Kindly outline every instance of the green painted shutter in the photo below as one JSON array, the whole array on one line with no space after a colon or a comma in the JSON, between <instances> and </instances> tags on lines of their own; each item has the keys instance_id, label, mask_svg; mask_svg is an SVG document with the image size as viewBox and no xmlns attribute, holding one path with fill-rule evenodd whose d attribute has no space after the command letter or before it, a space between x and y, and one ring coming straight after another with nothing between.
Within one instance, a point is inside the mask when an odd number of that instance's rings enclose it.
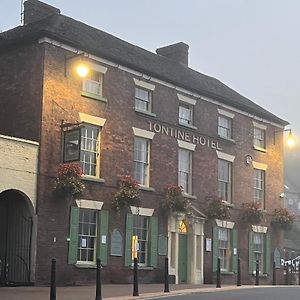
<instances>
[{"instance_id":1,"label":"green painted shutter","mask_svg":"<svg viewBox=\"0 0 300 300\"><path fill-rule=\"evenodd\" d=\"M212 264L213 272L216 272L217 270L217 262L219 255L219 250L218 233L218 227L214 226L216 227L213 227L213 236L212 243L213 251Z\"/></svg>"},{"instance_id":2,"label":"green painted shutter","mask_svg":"<svg viewBox=\"0 0 300 300\"><path fill-rule=\"evenodd\" d=\"M149 265L153 267L157 267L157 259L158 241L158 221L157 217L152 217L154 216L150 217L150 234L151 238L150 243L150 250L149 261Z\"/></svg>"},{"instance_id":3,"label":"green painted shutter","mask_svg":"<svg viewBox=\"0 0 300 300\"><path fill-rule=\"evenodd\" d=\"M104 210L100 210L102 211L99 211L98 219L97 238L97 258L101 260L101 264L103 265L107 265L108 249L108 211ZM105 243L102 243L102 236L104 241L105 238Z\"/></svg>"},{"instance_id":4,"label":"green painted shutter","mask_svg":"<svg viewBox=\"0 0 300 300\"><path fill-rule=\"evenodd\" d=\"M133 215L131 214L127 214L126 221L126 231L125 250L125 266L131 266L132 262L132 244L133 226Z\"/></svg>"},{"instance_id":5,"label":"green painted shutter","mask_svg":"<svg viewBox=\"0 0 300 300\"><path fill-rule=\"evenodd\" d=\"M253 264L254 259L253 244L253 231L250 230L249 233L248 250L248 268L249 274L253 274L254 268L253 269L254 263Z\"/></svg>"},{"instance_id":6,"label":"green painted shutter","mask_svg":"<svg viewBox=\"0 0 300 300\"><path fill-rule=\"evenodd\" d=\"M264 238L265 243L264 250L264 261L265 259L264 268L264 273L269 274L270 274L270 270L271 252L271 243L270 234L265 234L265 240Z\"/></svg>"},{"instance_id":7,"label":"green painted shutter","mask_svg":"<svg viewBox=\"0 0 300 300\"><path fill-rule=\"evenodd\" d=\"M71 207L70 221L69 236L69 245L68 260L68 264L75 264L77 261L77 254L78 240L78 236L79 216L79 208L77 207Z\"/></svg>"},{"instance_id":8,"label":"green painted shutter","mask_svg":"<svg viewBox=\"0 0 300 300\"><path fill-rule=\"evenodd\" d=\"M232 231L232 271L235 273L237 273L237 265L238 255L234 255L234 248L236 248L237 250L238 244L238 240L237 231L238 230L234 229Z\"/></svg>"}]
</instances>

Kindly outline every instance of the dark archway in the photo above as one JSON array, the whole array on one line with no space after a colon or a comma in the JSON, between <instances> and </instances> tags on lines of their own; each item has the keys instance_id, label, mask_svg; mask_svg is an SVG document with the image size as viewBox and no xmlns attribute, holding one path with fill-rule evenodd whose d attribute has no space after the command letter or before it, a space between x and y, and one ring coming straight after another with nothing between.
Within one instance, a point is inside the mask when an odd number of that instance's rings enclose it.
<instances>
[{"instance_id":1,"label":"dark archway","mask_svg":"<svg viewBox=\"0 0 300 300\"><path fill-rule=\"evenodd\" d=\"M0 274L0 284L5 285L26 285L31 283L31 257L32 241L33 219L33 208L28 198L21 192L14 190L8 190L0 193Z\"/></svg>"}]
</instances>

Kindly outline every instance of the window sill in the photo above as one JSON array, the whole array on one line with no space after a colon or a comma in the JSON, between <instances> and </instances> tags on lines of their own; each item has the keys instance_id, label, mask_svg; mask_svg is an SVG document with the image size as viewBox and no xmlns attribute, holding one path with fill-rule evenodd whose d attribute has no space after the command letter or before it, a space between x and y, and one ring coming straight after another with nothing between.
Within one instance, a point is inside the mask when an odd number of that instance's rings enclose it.
<instances>
[{"instance_id":1,"label":"window sill","mask_svg":"<svg viewBox=\"0 0 300 300\"><path fill-rule=\"evenodd\" d=\"M81 96L89 98L96 100L98 100L106 103L109 101L106 98L100 95L91 93L90 92L82 91L81 94Z\"/></svg>"},{"instance_id":2,"label":"window sill","mask_svg":"<svg viewBox=\"0 0 300 300\"><path fill-rule=\"evenodd\" d=\"M154 268L150 266L138 266L138 270L143 270L148 271L146 270L150 271L154 270ZM131 268L133 271L134 266L132 264Z\"/></svg>"},{"instance_id":3,"label":"window sill","mask_svg":"<svg viewBox=\"0 0 300 300\"><path fill-rule=\"evenodd\" d=\"M87 264L89 263L78 263L78 261L75 265L75 267L79 268L92 269L96 269L96 267L97 267L95 263Z\"/></svg>"},{"instance_id":4,"label":"window sill","mask_svg":"<svg viewBox=\"0 0 300 300\"><path fill-rule=\"evenodd\" d=\"M267 150L264 148L263 148L253 145L253 148L258 151L265 153L267 153Z\"/></svg>"},{"instance_id":5,"label":"window sill","mask_svg":"<svg viewBox=\"0 0 300 300\"><path fill-rule=\"evenodd\" d=\"M222 205L232 208L234 207L234 204L231 203L226 201L222 201Z\"/></svg>"},{"instance_id":6,"label":"window sill","mask_svg":"<svg viewBox=\"0 0 300 300\"><path fill-rule=\"evenodd\" d=\"M185 127L189 128L190 129L197 130L197 127L195 126L180 122L179 121L179 125Z\"/></svg>"},{"instance_id":7,"label":"window sill","mask_svg":"<svg viewBox=\"0 0 300 300\"><path fill-rule=\"evenodd\" d=\"M135 112L139 113L140 114L146 115L152 117L154 117L155 119L156 115L156 114L151 112L140 110L136 108L134 108Z\"/></svg>"},{"instance_id":8,"label":"window sill","mask_svg":"<svg viewBox=\"0 0 300 300\"><path fill-rule=\"evenodd\" d=\"M268 274L264 273L259 273L259 277L264 278L268 277ZM255 278L256 274L256 273L255 270L252 274Z\"/></svg>"},{"instance_id":9,"label":"window sill","mask_svg":"<svg viewBox=\"0 0 300 300\"><path fill-rule=\"evenodd\" d=\"M151 187L147 187L145 186L139 185L139 189L145 191L154 192L155 190L155 189Z\"/></svg>"},{"instance_id":10,"label":"window sill","mask_svg":"<svg viewBox=\"0 0 300 300\"><path fill-rule=\"evenodd\" d=\"M186 198L193 200L197 200L197 196L188 194L187 193L183 193L183 196Z\"/></svg>"},{"instance_id":11,"label":"window sill","mask_svg":"<svg viewBox=\"0 0 300 300\"><path fill-rule=\"evenodd\" d=\"M234 275L235 273L231 271L221 271L221 275Z\"/></svg>"},{"instance_id":12,"label":"window sill","mask_svg":"<svg viewBox=\"0 0 300 300\"><path fill-rule=\"evenodd\" d=\"M105 183L105 179L96 177L89 176L83 175L82 178L82 180L87 181L89 181L101 183Z\"/></svg>"},{"instance_id":13,"label":"window sill","mask_svg":"<svg viewBox=\"0 0 300 300\"><path fill-rule=\"evenodd\" d=\"M235 144L235 140L230 138L225 137L218 135L219 138L225 141L227 141L231 143Z\"/></svg>"}]
</instances>

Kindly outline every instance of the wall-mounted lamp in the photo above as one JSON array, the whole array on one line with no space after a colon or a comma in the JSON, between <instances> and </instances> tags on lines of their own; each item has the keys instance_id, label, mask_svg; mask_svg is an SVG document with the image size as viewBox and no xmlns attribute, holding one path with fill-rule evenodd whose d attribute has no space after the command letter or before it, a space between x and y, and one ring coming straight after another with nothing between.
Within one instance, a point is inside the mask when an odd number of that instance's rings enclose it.
<instances>
[{"instance_id":1,"label":"wall-mounted lamp","mask_svg":"<svg viewBox=\"0 0 300 300\"><path fill-rule=\"evenodd\" d=\"M85 62L84 57L84 53L79 53L81 54L77 54L67 57L66 55L65 60L65 76L67 76L67 73L68 63L70 60L74 60L74 63L72 63L72 67L75 71L78 76L82 78L85 78L88 74L90 70L90 69L87 63Z\"/></svg>"},{"instance_id":2,"label":"wall-mounted lamp","mask_svg":"<svg viewBox=\"0 0 300 300\"><path fill-rule=\"evenodd\" d=\"M274 130L274 146L275 144L276 133L283 132L288 132L288 135L286 139L285 138L286 145L287 143L288 148L292 148L294 147L296 142L295 141L294 135L292 133L292 129L285 129L282 131L278 131Z\"/></svg>"}]
</instances>

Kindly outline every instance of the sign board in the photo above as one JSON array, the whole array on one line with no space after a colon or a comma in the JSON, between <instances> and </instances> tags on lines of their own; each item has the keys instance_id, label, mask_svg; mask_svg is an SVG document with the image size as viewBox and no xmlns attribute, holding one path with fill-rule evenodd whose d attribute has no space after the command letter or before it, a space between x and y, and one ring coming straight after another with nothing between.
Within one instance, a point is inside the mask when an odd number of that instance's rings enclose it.
<instances>
[{"instance_id":1,"label":"sign board","mask_svg":"<svg viewBox=\"0 0 300 300\"><path fill-rule=\"evenodd\" d=\"M167 256L168 246L168 239L165 235L161 234L160 234L158 238L158 255L160 255Z\"/></svg>"},{"instance_id":2,"label":"sign board","mask_svg":"<svg viewBox=\"0 0 300 300\"><path fill-rule=\"evenodd\" d=\"M115 256L122 256L123 254L123 239L121 234L119 230L115 228L111 234L111 240L110 255Z\"/></svg>"},{"instance_id":3,"label":"sign board","mask_svg":"<svg viewBox=\"0 0 300 300\"><path fill-rule=\"evenodd\" d=\"M207 252L211 252L212 250L212 239L210 238L206 238L205 240L206 244L205 242L206 246L206 250Z\"/></svg>"},{"instance_id":4,"label":"sign board","mask_svg":"<svg viewBox=\"0 0 300 300\"><path fill-rule=\"evenodd\" d=\"M65 162L78 161L80 160L80 141L81 137L80 128L76 128L76 129L69 130L64 132L64 142L63 157L63 161Z\"/></svg>"},{"instance_id":5,"label":"sign board","mask_svg":"<svg viewBox=\"0 0 300 300\"><path fill-rule=\"evenodd\" d=\"M133 259L138 257L138 247L139 249L138 241L138 237L139 236L136 235L132 236L132 260L135 260Z\"/></svg>"}]
</instances>

